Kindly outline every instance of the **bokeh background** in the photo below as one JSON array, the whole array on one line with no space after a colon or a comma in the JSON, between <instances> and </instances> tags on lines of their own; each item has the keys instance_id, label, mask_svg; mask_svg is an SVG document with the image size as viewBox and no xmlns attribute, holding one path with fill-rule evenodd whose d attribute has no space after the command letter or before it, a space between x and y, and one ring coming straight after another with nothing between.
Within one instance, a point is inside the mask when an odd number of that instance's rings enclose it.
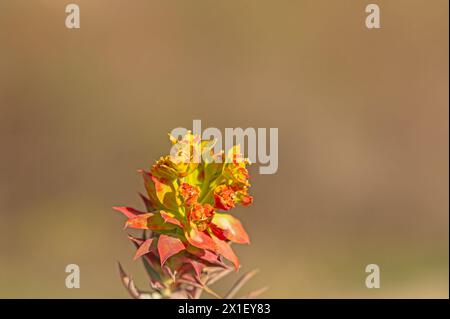
<instances>
[{"instance_id":1,"label":"bokeh background","mask_svg":"<svg viewBox=\"0 0 450 319\"><path fill-rule=\"evenodd\" d=\"M77 0L81 10L81 30L65 29L65 0L0 0L0 297L127 298L116 271L119 260L142 288L148 287L141 263L132 261L133 249L122 228L124 220L111 206L120 205L141 206L136 192L143 189L137 169L146 167L170 149L166 133L178 126L191 128L193 119L201 119L204 127L279 127L279 169L275 175L258 175L257 165L251 169L255 204L250 208L235 211L250 233L253 244L236 248L243 265L241 272L258 267L260 272L247 289L269 285L268 298L449 297L448 130L448 0L419 1L406 0L380 1L382 29L369 30L364 26L366 1L267 1L255 0L209 1ZM367 289L364 284L366 264L377 263L381 269L381 289ZM81 267L81 289L65 289L65 265L75 263ZM237 273L215 288L221 293L237 277Z\"/></svg>"}]
</instances>

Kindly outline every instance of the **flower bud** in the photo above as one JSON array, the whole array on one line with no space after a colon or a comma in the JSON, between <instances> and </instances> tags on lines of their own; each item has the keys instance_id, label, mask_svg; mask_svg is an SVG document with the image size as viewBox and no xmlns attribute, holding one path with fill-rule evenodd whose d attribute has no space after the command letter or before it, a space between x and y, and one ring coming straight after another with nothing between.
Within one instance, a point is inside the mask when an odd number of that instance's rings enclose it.
<instances>
[{"instance_id":1,"label":"flower bud","mask_svg":"<svg viewBox=\"0 0 450 319\"><path fill-rule=\"evenodd\" d=\"M182 183L180 186L178 191L183 199L186 206L191 206L197 202L200 192L200 188L196 186L193 186L187 183Z\"/></svg>"},{"instance_id":2,"label":"flower bud","mask_svg":"<svg viewBox=\"0 0 450 319\"><path fill-rule=\"evenodd\" d=\"M216 187L214 191L214 196L215 208L223 210L228 210L232 209L235 205L235 192L232 188L231 186L225 185L221 185L217 187Z\"/></svg>"},{"instance_id":3,"label":"flower bud","mask_svg":"<svg viewBox=\"0 0 450 319\"><path fill-rule=\"evenodd\" d=\"M190 218L192 222L196 225L198 230L202 231L206 230L209 226L214 215L214 209L211 205L207 204L202 205L202 204L197 203L192 206L192 207L190 211Z\"/></svg>"}]
</instances>

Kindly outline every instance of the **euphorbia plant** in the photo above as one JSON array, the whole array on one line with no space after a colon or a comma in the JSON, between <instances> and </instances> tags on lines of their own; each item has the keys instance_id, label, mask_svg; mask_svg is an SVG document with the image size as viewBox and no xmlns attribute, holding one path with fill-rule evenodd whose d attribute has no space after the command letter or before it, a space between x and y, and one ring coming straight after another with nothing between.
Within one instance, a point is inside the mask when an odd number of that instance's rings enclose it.
<instances>
[{"instance_id":1,"label":"euphorbia plant","mask_svg":"<svg viewBox=\"0 0 450 319\"><path fill-rule=\"evenodd\" d=\"M137 298L199 298L203 290L220 297L207 286L231 271L239 269L239 261L231 247L231 243L245 244L249 242L249 238L240 221L229 212L237 205L248 206L253 202L253 198L248 194L249 178L247 167L249 161L243 157L238 145L225 152L214 153L214 141L205 141L189 132L179 140L171 136L172 147L171 154L160 158L148 171L140 170L144 180L147 196L140 194L147 210L142 211L129 207L113 207L127 217L126 228L140 229L144 231L142 237L128 236L136 246L135 259L142 258L150 280L152 291L147 293L139 291L120 266L122 280L132 295ZM226 297L231 297L244 282L255 273L251 272L243 276Z\"/></svg>"}]
</instances>

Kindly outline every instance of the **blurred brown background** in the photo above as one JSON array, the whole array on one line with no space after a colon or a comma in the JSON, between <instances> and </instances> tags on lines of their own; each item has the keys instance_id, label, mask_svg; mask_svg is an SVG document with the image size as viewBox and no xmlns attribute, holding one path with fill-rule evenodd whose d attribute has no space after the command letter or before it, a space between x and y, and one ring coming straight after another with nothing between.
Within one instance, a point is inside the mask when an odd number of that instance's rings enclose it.
<instances>
[{"instance_id":1,"label":"blurred brown background","mask_svg":"<svg viewBox=\"0 0 450 319\"><path fill-rule=\"evenodd\" d=\"M366 1L237 1L161 1L77 0L81 10L81 30L65 29L65 1L32 1L0 0L0 125L1 157L0 202L0 297L118 297L128 297L118 278L116 263L119 259L142 287L147 287L141 263L132 261L133 248L127 239L122 216L110 209L114 205L141 206L136 192L143 189L136 169L148 167L152 161L170 150L166 133L177 126L191 127L193 119L201 119L204 127L279 127L279 171L274 175L258 175L256 166L252 168L254 206L236 212L250 233L253 244L236 248L246 271L257 267L261 271L248 287L271 286L265 297L311 298L386 297L448 297L448 127L448 0L421 1L375 1L381 6L381 30L369 30L364 26ZM65 265L76 262L81 268L81 289L65 289ZM365 289L365 265L376 262L381 268L381 289ZM217 290L222 292L233 278L227 279Z\"/></svg>"}]
</instances>

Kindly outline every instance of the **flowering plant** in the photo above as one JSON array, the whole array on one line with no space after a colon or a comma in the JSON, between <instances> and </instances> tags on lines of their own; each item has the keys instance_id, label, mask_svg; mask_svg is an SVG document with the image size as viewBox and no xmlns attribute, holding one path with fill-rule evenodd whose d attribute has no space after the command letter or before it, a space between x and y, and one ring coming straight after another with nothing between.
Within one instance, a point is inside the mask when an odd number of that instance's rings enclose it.
<instances>
[{"instance_id":1,"label":"flowering plant","mask_svg":"<svg viewBox=\"0 0 450 319\"><path fill-rule=\"evenodd\" d=\"M203 290L217 296L207 285L221 278L233 268L237 270L240 266L239 261L229 244L233 243L244 244L249 243L249 238L240 221L228 212L237 205L248 206L254 201L247 191L250 186L247 166L249 162L240 152L239 146L234 146L227 152L214 153L215 141L205 141L189 132L180 139L169 136L173 145L170 155L161 157L148 171L140 170L144 180L147 196L140 194L147 211L142 211L129 207L112 207L128 217L124 227L144 230L142 237L128 236L137 248L134 259L143 258L145 267L150 277L151 293L141 293L120 266L122 280L132 295L137 298L198 298ZM247 281L255 272L251 272L244 277Z\"/></svg>"}]
</instances>

